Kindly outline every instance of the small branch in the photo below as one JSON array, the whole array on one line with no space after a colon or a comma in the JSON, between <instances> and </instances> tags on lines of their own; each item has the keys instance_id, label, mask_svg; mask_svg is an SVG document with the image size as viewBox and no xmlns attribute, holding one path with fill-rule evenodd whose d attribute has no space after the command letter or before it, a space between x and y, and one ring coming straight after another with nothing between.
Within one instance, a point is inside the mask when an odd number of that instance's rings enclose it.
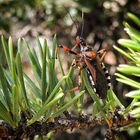
<instances>
[{"instance_id":1,"label":"small branch","mask_svg":"<svg viewBox=\"0 0 140 140\"><path fill-rule=\"evenodd\" d=\"M105 125L107 123L102 119L93 119L88 115L81 115L78 117L69 115L65 115L65 117L58 117L53 120L54 121L45 122L41 122L37 121L29 126L26 125L25 120L24 122L19 124L18 128L14 129L4 122L0 125L0 137L6 138L9 139L20 139L27 138L34 139L32 138L36 135L40 135L41 136L45 135L49 132L52 131L56 132L61 131L71 130L71 131L75 129L89 128L101 125Z\"/></svg>"},{"instance_id":2,"label":"small branch","mask_svg":"<svg viewBox=\"0 0 140 140\"><path fill-rule=\"evenodd\" d=\"M33 139L35 135L44 136L48 134L51 131L56 133L57 132L70 130L70 131L78 129L92 128L98 126L104 125L109 125L109 129L108 130L106 133L105 137L111 140L113 139L114 135L118 133L120 128L123 127L133 124L136 120L129 115L130 114L122 115L119 113L119 109L115 109L117 110L110 116L113 119L110 119L110 122L107 123L107 121L103 118L98 118L94 119L89 115L84 114L77 116L72 115L68 112L66 111L62 113L65 115L57 117L54 119L50 121L43 122L39 121L37 121L32 124L28 126L27 123L27 118L24 112L21 112L21 119L19 123L17 128L13 128L7 124L8 123L2 122L0 125L0 138L3 138L15 140L16 139L21 140L24 138L28 138L32 140ZM108 124L109 123L110 123L110 125Z\"/></svg>"}]
</instances>

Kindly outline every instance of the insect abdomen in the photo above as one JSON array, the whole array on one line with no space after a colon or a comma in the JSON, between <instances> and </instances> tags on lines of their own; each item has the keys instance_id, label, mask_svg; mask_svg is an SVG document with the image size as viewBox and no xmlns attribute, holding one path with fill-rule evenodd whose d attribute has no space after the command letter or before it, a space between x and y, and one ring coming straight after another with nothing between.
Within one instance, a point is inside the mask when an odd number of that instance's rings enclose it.
<instances>
[{"instance_id":1,"label":"insect abdomen","mask_svg":"<svg viewBox=\"0 0 140 140\"><path fill-rule=\"evenodd\" d=\"M91 85L96 93L100 96L99 97L103 99L106 98L108 89L110 88L110 77L107 70L102 62L102 64L100 64L96 61L92 61L90 62L94 68L96 72L96 76L95 76L96 78L94 79L89 69L88 70L88 75Z\"/></svg>"}]
</instances>

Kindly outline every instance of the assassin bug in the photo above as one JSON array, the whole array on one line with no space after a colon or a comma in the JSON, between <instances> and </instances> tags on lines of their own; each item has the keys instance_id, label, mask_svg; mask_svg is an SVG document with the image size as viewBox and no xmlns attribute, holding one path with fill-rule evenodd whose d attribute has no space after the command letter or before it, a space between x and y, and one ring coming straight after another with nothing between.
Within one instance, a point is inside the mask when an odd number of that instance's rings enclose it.
<instances>
[{"instance_id":1,"label":"assassin bug","mask_svg":"<svg viewBox=\"0 0 140 140\"><path fill-rule=\"evenodd\" d=\"M79 74L78 75L79 79L78 86L67 91L67 92L71 92L80 88L82 81L81 77L80 76L82 70L86 68L88 77L92 87L93 87L94 91L99 95L99 97L103 99L106 98L107 92L111 85L110 82L110 77L108 73L108 71L105 67L104 63L102 62L107 52L105 49L100 50L96 52L93 48L89 47L86 42L85 39L80 36L77 36L75 45L71 49L67 47L64 45L58 45L56 53L58 53L58 48L64 49L62 50L66 52L67 52L73 55L77 58L72 65L74 68L74 66L78 66L79 70ZM76 52L74 51L77 46L80 50L80 52ZM83 32L83 28L82 26L82 30L81 34Z\"/></svg>"}]
</instances>

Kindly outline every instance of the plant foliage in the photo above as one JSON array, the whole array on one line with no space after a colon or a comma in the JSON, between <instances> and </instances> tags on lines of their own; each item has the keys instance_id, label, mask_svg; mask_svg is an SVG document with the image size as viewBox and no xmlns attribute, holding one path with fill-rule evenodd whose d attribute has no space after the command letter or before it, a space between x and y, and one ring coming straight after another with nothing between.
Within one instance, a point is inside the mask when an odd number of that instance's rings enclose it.
<instances>
[{"instance_id":1,"label":"plant foliage","mask_svg":"<svg viewBox=\"0 0 140 140\"><path fill-rule=\"evenodd\" d=\"M114 46L114 48L128 59L128 64L120 64L118 68L117 67L118 72L116 73L117 79L118 81L123 83L132 87L133 90L126 94L125 96L133 99L130 105L126 108L125 112L130 112L131 116L138 119L140 118L140 101L139 103L140 95L140 81L139 83L140 75L140 31L129 24L130 23L124 22L125 27L124 29L128 35L129 35L130 39L119 39L118 42L123 48L121 48ZM138 17L131 13L127 13L128 17L135 23L137 27L140 27L140 20ZM139 122L138 122L135 124L139 126Z\"/></svg>"},{"instance_id":2,"label":"plant foliage","mask_svg":"<svg viewBox=\"0 0 140 140\"><path fill-rule=\"evenodd\" d=\"M129 35L131 39L121 39L117 42L121 45L127 50L127 52L115 46L113 47L129 59L129 64L121 65L118 67L117 80L128 85L133 87L134 90L125 95L133 99L132 103L129 106L125 108L112 90L113 89L109 89L108 92L107 99L101 100L94 92L89 82L87 74L86 69L81 74L83 81L83 85L78 92L70 93L65 93L65 91L73 87L74 87L72 78L73 76L73 69L72 65L66 75L64 72L60 54L58 54L58 61L55 58L57 44L56 37L54 35L52 48L47 45L46 38L44 41L43 46L40 41L38 37L37 40L38 53L34 48L31 48L27 42L23 39L19 39L17 43L17 51L15 54L11 36L7 42L2 35L1 39L2 45L6 59L7 63L7 69L0 62L0 119L4 125L1 124L1 130L6 133L3 137L9 137L6 135L12 136L17 139L22 138L32 138L37 135L50 135L49 131L50 132L63 128L62 130L66 130L71 128L74 126L77 128L87 127L91 126L106 124L109 126L109 130L106 135L107 137L109 132L113 138L116 133L122 130L128 130L129 126L134 125L134 124L139 126L139 122L132 118L138 118L139 118L140 104L139 100L140 96L140 83L136 80L128 76L140 77L140 48L139 50L140 44L140 35L139 31L134 28L127 23L125 23L125 29ZM93 103L92 106L92 115L88 114L89 116L81 114L84 109L84 105L85 89L91 98ZM22 49L27 49L27 56L29 60L32 73L34 80L30 77L32 76L24 72L23 68L22 59ZM55 68L57 61L62 74L62 78L58 80ZM129 13L128 15L139 27L140 20L134 15ZM61 124L58 120L63 122L64 118L63 117L61 121L61 115L65 115L66 124ZM70 115L70 111L76 114L76 118ZM12 129L13 134L9 134L9 128ZM87 121L91 124L86 124ZM10 127L5 127L8 125Z\"/></svg>"},{"instance_id":3,"label":"plant foliage","mask_svg":"<svg viewBox=\"0 0 140 140\"><path fill-rule=\"evenodd\" d=\"M7 63L7 68L4 68L1 63L0 66L0 120L9 125L11 129L16 133L12 135L18 138L22 137L18 136L16 131L22 127L23 133L27 133L29 128L31 127L35 129L34 125L38 122L41 124L46 123L66 113L63 113L71 110L79 116L82 112L84 105L84 91L82 87L78 93L69 93L65 94L65 90L69 89L73 87L72 76L73 78L73 67L71 66L67 74L65 76L62 63L60 55L58 53L58 60L55 59L56 49L57 44L56 41L56 36L54 36L52 48L48 47L46 39L45 38L42 46L40 41L37 37L37 44L39 51L39 53L36 52L34 48L29 47L28 43L23 39L19 39L17 43L17 51L18 52L14 53L14 48L11 37L9 37L8 44L3 36L1 37L2 45ZM96 95L91 87L86 74L86 69L82 74L84 84L93 101L93 105L92 106L93 110L91 118L92 118L94 123L96 118L100 118L97 122L102 118L105 120L107 119L109 114L109 110L114 111L116 105L122 108L123 106L118 99L111 89L108 92L108 97L105 101L101 101L97 95ZM26 74L23 69L22 58L22 49L26 49L28 54L27 54L34 79L32 79L30 75ZM55 68L56 61L58 62L62 72L62 78L58 80ZM33 136L38 135L36 134L42 135L38 132L33 134ZM45 134L50 131L46 131ZM23 134L23 138L25 137Z\"/></svg>"},{"instance_id":4,"label":"plant foliage","mask_svg":"<svg viewBox=\"0 0 140 140\"><path fill-rule=\"evenodd\" d=\"M65 81L69 79L72 71L72 68L66 75L61 78L63 79L58 80L54 67L55 67L55 58L56 38L54 35L52 51L47 45L46 39L44 39L43 47L38 39L37 39L39 50L39 57L34 48L32 49L29 47L27 42L23 39L18 39L18 50L15 55L13 51L14 48L11 37L9 38L8 45L3 36L2 35L1 39L8 66L9 67L5 69L0 63L0 119L9 124L11 127L16 128L19 126L20 121L22 121L22 114L24 114L27 121L26 123L29 125L33 124L36 120L45 121L49 119L52 119L60 114L69 108L73 104L78 101L79 97L83 95L83 90L77 95L69 96L69 94L65 95L62 90L62 86L64 86L66 82ZM29 75L24 72L22 66L23 68L21 57L21 52L23 43L25 48L28 52L28 57L35 81L32 80ZM68 102L65 102L65 98L67 98Z\"/></svg>"}]
</instances>

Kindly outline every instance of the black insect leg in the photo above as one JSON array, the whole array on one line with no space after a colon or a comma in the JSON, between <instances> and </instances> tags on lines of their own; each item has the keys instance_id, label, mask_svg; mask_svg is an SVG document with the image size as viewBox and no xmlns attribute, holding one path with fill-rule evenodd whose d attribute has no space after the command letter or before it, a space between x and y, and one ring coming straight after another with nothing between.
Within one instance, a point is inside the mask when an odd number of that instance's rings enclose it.
<instances>
[{"instance_id":1,"label":"black insect leg","mask_svg":"<svg viewBox=\"0 0 140 140\"><path fill-rule=\"evenodd\" d=\"M74 52L74 51L67 47L63 45L58 45L58 47L56 49L56 59L58 55L59 48L63 49L64 52L67 52L77 57L81 57L81 53Z\"/></svg>"},{"instance_id":2,"label":"black insect leg","mask_svg":"<svg viewBox=\"0 0 140 140\"><path fill-rule=\"evenodd\" d=\"M103 49L97 52L98 56L102 57L100 59L101 63L106 55L107 51L106 49Z\"/></svg>"}]
</instances>

